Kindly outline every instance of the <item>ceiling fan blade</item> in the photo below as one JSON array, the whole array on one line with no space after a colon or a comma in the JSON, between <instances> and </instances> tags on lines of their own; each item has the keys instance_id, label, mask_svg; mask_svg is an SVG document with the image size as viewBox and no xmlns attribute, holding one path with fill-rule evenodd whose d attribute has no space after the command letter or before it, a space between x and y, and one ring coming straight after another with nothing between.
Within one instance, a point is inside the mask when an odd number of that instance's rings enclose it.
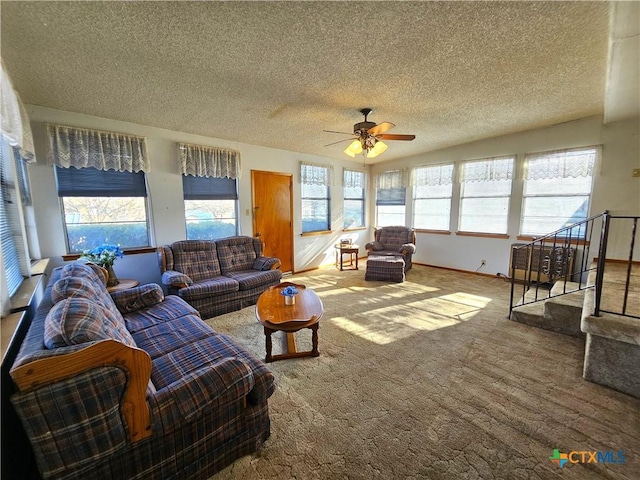
<instances>
[{"instance_id":1,"label":"ceiling fan blade","mask_svg":"<svg viewBox=\"0 0 640 480\"><path fill-rule=\"evenodd\" d=\"M415 135L403 134L379 134L381 135L376 135L376 138L380 139L391 140L401 140L410 141L415 139Z\"/></svg>"},{"instance_id":2,"label":"ceiling fan blade","mask_svg":"<svg viewBox=\"0 0 640 480\"><path fill-rule=\"evenodd\" d=\"M374 135L378 135L383 133L395 127L395 124L388 122L383 122L379 124L372 127L368 130L368 133Z\"/></svg>"},{"instance_id":3,"label":"ceiling fan blade","mask_svg":"<svg viewBox=\"0 0 640 480\"><path fill-rule=\"evenodd\" d=\"M328 130L323 130L323 132L332 133L344 134L349 135L353 135L353 132L344 132Z\"/></svg>"},{"instance_id":4,"label":"ceiling fan blade","mask_svg":"<svg viewBox=\"0 0 640 480\"><path fill-rule=\"evenodd\" d=\"M323 146L326 147L340 143L342 143L347 141L351 141L354 139L352 138L349 138L341 140L325 145ZM336 132L334 133L338 133L340 132Z\"/></svg>"}]
</instances>

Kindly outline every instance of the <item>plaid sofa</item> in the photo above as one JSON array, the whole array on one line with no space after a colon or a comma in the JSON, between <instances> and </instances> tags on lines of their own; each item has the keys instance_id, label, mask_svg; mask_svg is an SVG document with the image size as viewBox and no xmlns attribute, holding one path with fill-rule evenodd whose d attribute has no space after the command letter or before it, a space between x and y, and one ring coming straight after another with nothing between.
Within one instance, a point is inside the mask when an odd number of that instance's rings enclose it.
<instances>
[{"instance_id":1,"label":"plaid sofa","mask_svg":"<svg viewBox=\"0 0 640 480\"><path fill-rule=\"evenodd\" d=\"M365 247L369 255L382 256L401 256L405 261L404 270L405 272L412 268L412 255L416 252L415 241L415 230L404 226L389 226L379 228L374 231L374 241L366 244Z\"/></svg>"},{"instance_id":2,"label":"plaid sofa","mask_svg":"<svg viewBox=\"0 0 640 480\"><path fill-rule=\"evenodd\" d=\"M216 332L201 319L196 310L177 296L164 296L160 286L152 284L109 294L105 286L106 279L95 266L73 263L55 270L10 373L20 390L10 398L32 446L40 475L48 479L206 479L238 458L259 449L271 432L267 400L275 390L274 378L268 368L228 337ZM140 397L149 422L138 432L130 421L132 406L126 388L135 383L141 384ZM86 367L78 358L85 352L114 344L123 353L112 358L88 358ZM54 380L32 382L26 387L19 382L40 368L43 362L54 362L43 373ZM127 353L134 354L150 367L147 371L127 368ZM77 373L64 375L70 368Z\"/></svg>"},{"instance_id":3,"label":"plaid sofa","mask_svg":"<svg viewBox=\"0 0 640 480\"><path fill-rule=\"evenodd\" d=\"M274 257L266 257L262 255L262 243L256 238L244 236L238 236L217 240L185 240L158 247L158 257L163 283L168 288L168 293L178 295L196 309L204 319L244 308L256 303L259 296L271 286L279 284L283 273L279 270L280 260Z\"/></svg>"}]
</instances>

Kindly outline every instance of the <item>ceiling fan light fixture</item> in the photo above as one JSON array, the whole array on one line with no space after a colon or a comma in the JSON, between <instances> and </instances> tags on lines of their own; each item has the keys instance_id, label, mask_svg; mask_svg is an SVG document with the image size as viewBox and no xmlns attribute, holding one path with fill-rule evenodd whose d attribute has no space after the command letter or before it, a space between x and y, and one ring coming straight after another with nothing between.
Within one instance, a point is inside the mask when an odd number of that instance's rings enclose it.
<instances>
[{"instance_id":1,"label":"ceiling fan light fixture","mask_svg":"<svg viewBox=\"0 0 640 480\"><path fill-rule=\"evenodd\" d=\"M344 151L344 153L353 158L357 155L361 153L362 153L363 150L361 142L359 139L355 139Z\"/></svg>"},{"instance_id":2,"label":"ceiling fan light fixture","mask_svg":"<svg viewBox=\"0 0 640 480\"><path fill-rule=\"evenodd\" d=\"M367 153L367 158L374 158L386 151L388 147L384 142L378 140L373 147L374 148L369 149Z\"/></svg>"}]
</instances>

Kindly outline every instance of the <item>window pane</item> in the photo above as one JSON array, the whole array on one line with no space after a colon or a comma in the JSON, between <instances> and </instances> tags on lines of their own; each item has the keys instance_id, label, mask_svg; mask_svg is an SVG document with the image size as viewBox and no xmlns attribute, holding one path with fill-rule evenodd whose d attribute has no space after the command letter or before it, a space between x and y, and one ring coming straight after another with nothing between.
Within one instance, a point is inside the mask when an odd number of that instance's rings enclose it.
<instances>
[{"instance_id":1,"label":"window pane","mask_svg":"<svg viewBox=\"0 0 640 480\"><path fill-rule=\"evenodd\" d=\"M449 197L444 199L416 199L414 203L414 228L430 229L437 230L449 230L450 226L450 211L451 201Z\"/></svg>"},{"instance_id":2,"label":"window pane","mask_svg":"<svg viewBox=\"0 0 640 480\"><path fill-rule=\"evenodd\" d=\"M500 196L502 195L509 196L511 192L511 179L505 180L483 181L466 182L462 184L462 195L465 197Z\"/></svg>"},{"instance_id":3,"label":"window pane","mask_svg":"<svg viewBox=\"0 0 640 480\"><path fill-rule=\"evenodd\" d=\"M527 235L538 235L550 233L566 226L585 220L588 214L589 196L563 197L550 197L526 197L524 201L521 233ZM576 236L574 231L571 236Z\"/></svg>"},{"instance_id":4,"label":"window pane","mask_svg":"<svg viewBox=\"0 0 640 480\"><path fill-rule=\"evenodd\" d=\"M237 235L236 200L185 200L185 208L187 239L212 240Z\"/></svg>"},{"instance_id":5,"label":"window pane","mask_svg":"<svg viewBox=\"0 0 640 480\"><path fill-rule=\"evenodd\" d=\"M471 232L494 233L507 233L509 197L498 197L496 198L463 198L461 202L461 210L459 230Z\"/></svg>"},{"instance_id":6,"label":"window pane","mask_svg":"<svg viewBox=\"0 0 640 480\"><path fill-rule=\"evenodd\" d=\"M146 202L144 197L62 197L65 218L68 244L70 253L78 253L106 243L118 245L123 248L149 246L146 210Z\"/></svg>"},{"instance_id":7,"label":"window pane","mask_svg":"<svg viewBox=\"0 0 640 480\"><path fill-rule=\"evenodd\" d=\"M316 185L302 184L301 191L301 196L307 198L320 198L324 199L328 198L328 187L324 185Z\"/></svg>"},{"instance_id":8,"label":"window pane","mask_svg":"<svg viewBox=\"0 0 640 480\"><path fill-rule=\"evenodd\" d=\"M326 199L319 200L313 199L302 199L302 233L317 231L326 231L330 230L329 223L329 201ZM322 187L326 190L328 187Z\"/></svg>"},{"instance_id":9,"label":"window pane","mask_svg":"<svg viewBox=\"0 0 640 480\"><path fill-rule=\"evenodd\" d=\"M405 224L405 205L379 205L377 208L377 227L390 226L400 226Z\"/></svg>"},{"instance_id":10,"label":"window pane","mask_svg":"<svg viewBox=\"0 0 640 480\"><path fill-rule=\"evenodd\" d=\"M588 176L589 177L567 178L543 179L533 180L526 180L524 183L524 195L530 196L551 195L589 195L591 191L592 177Z\"/></svg>"},{"instance_id":11,"label":"window pane","mask_svg":"<svg viewBox=\"0 0 640 480\"><path fill-rule=\"evenodd\" d=\"M365 226L364 217L364 200L352 200L344 199L344 228L352 228L361 227Z\"/></svg>"},{"instance_id":12,"label":"window pane","mask_svg":"<svg viewBox=\"0 0 640 480\"><path fill-rule=\"evenodd\" d=\"M415 198L437 198L450 197L452 193L452 183L447 185L421 186L415 186Z\"/></svg>"}]
</instances>

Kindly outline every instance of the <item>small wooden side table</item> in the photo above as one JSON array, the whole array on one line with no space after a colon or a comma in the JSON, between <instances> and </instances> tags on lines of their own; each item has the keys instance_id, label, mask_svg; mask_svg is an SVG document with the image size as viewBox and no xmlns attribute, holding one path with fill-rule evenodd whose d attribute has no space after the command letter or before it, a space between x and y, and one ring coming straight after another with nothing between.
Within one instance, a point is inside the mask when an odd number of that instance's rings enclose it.
<instances>
[{"instance_id":1,"label":"small wooden side table","mask_svg":"<svg viewBox=\"0 0 640 480\"><path fill-rule=\"evenodd\" d=\"M344 271L343 264L343 254L349 254L349 266L354 270L358 270L358 260L359 246L354 244L335 244L336 256L336 266L340 271ZM354 265L354 255L355 257L355 268Z\"/></svg>"},{"instance_id":2,"label":"small wooden side table","mask_svg":"<svg viewBox=\"0 0 640 480\"><path fill-rule=\"evenodd\" d=\"M133 288L139 285L141 283L137 280L133 279L119 279L119 283L113 286L107 287L108 292L111 293L128 289Z\"/></svg>"}]
</instances>

